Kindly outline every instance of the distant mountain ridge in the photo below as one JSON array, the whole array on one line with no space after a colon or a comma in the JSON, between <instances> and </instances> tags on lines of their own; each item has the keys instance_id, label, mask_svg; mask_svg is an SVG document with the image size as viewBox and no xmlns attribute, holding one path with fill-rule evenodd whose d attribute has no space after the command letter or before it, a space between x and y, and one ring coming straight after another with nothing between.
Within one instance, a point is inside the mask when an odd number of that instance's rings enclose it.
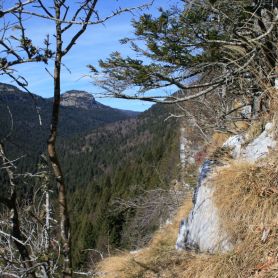
<instances>
[{"instance_id":1,"label":"distant mountain ridge","mask_svg":"<svg viewBox=\"0 0 278 278\"><path fill-rule=\"evenodd\" d=\"M52 107L52 100L41 97L35 94L29 94L22 91L15 86L8 84L0 83L0 140L10 133L11 126L13 126L12 134L9 138L8 147L8 152L13 158L28 153L34 157L39 153L45 150L47 137L48 138ZM138 113L129 112L103 105L95 101L94 97L86 92L73 90L61 95L61 105L59 123L59 131L58 136L60 139L65 138L70 138L76 136L82 136L87 133L106 124L124 120L137 115ZM42 126L39 125L38 111L42 119ZM9 109L13 118L10 116Z\"/></svg>"},{"instance_id":2,"label":"distant mountain ridge","mask_svg":"<svg viewBox=\"0 0 278 278\"><path fill-rule=\"evenodd\" d=\"M10 100L29 101L30 99L30 94L27 93L22 91L17 87L16 86L0 82L0 100L4 101L5 100L9 101ZM39 99L43 99L43 98L35 94L32 94L33 98L38 100Z\"/></svg>"},{"instance_id":3,"label":"distant mountain ridge","mask_svg":"<svg viewBox=\"0 0 278 278\"><path fill-rule=\"evenodd\" d=\"M86 91L82 90L71 90L67 91L61 95L61 106L74 107L88 110L98 108L108 109L112 107L110 107L105 105L95 100L94 96L90 93ZM113 108L113 109L121 111L123 113L128 116L132 117L136 116L140 114L140 112L128 110L119 109Z\"/></svg>"},{"instance_id":4,"label":"distant mountain ridge","mask_svg":"<svg viewBox=\"0 0 278 278\"><path fill-rule=\"evenodd\" d=\"M20 91L16 86L4 83L0 83L0 90L1 92L4 91L12 93L18 92Z\"/></svg>"},{"instance_id":5,"label":"distant mountain ridge","mask_svg":"<svg viewBox=\"0 0 278 278\"><path fill-rule=\"evenodd\" d=\"M61 100L60 105L66 107L73 107L87 110L96 109L112 109L119 112L124 113L126 116L133 117L138 115L142 112L114 108L103 104L95 100L94 96L90 93L86 91L82 90L70 90L61 94ZM11 100L30 101L30 94L22 91L17 87L13 85L0 82L0 100L4 100L8 101ZM36 100L42 100L46 101L51 102L53 98L44 98L38 95L32 93L33 98Z\"/></svg>"}]
</instances>

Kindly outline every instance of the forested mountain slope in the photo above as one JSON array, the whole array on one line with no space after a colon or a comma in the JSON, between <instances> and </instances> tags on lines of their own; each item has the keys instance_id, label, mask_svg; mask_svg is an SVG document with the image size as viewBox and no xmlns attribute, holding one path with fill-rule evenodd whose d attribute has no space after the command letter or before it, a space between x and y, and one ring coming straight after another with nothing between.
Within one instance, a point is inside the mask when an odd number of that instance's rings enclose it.
<instances>
[{"instance_id":1,"label":"forested mountain slope","mask_svg":"<svg viewBox=\"0 0 278 278\"><path fill-rule=\"evenodd\" d=\"M50 99L45 99L36 95L31 95L23 92L16 87L8 84L0 83L0 138L3 139L9 134L6 145L7 153L11 158L15 158L25 154L26 163L22 161L23 164L30 165L37 161L38 155L44 151L46 147L46 142L48 137L52 103ZM78 91L70 91L61 97L62 101L59 134L59 138L68 138L77 135L85 134L96 128L115 121L126 119L130 117L126 112L109 107L96 102L92 96L86 92L82 94ZM65 97L68 101L74 98L75 102L71 105L64 106L63 103ZM86 99L87 105L91 105L86 109L80 105L85 102ZM40 127L40 122L39 117L41 117L42 124ZM135 112L132 116L136 116Z\"/></svg>"},{"instance_id":2,"label":"forested mountain slope","mask_svg":"<svg viewBox=\"0 0 278 278\"><path fill-rule=\"evenodd\" d=\"M88 254L80 254L76 251L90 248L97 249L105 254L116 248L127 248L132 249L146 244L150 238L152 233L168 215L167 209L162 202L160 210L152 211L147 207L140 208L127 204L139 197L150 198L149 192L154 192L153 198L158 198L160 193L156 189L168 191L173 178L178 178L180 122L175 118L166 120L170 112L174 110L174 106L155 105L154 107L143 113L139 117L111 124L97 129L84 137L76 137L70 140L62 140L60 148L60 154L63 159L62 163L70 191L70 202L72 220L74 229L73 234L75 262L84 262ZM98 253L88 255L94 256L99 257Z\"/></svg>"},{"instance_id":3,"label":"forested mountain slope","mask_svg":"<svg viewBox=\"0 0 278 278\"><path fill-rule=\"evenodd\" d=\"M149 198L157 198L161 193L165 195L173 180L178 178L179 157L180 121L175 117L167 119L170 113L175 113L176 106L169 106L157 105L136 117L137 113L113 109L96 102L89 94L78 91L69 91L62 98L59 139L57 149L60 155L62 166L68 186L70 213L72 220L72 225L74 257L75 264L83 264L91 256L97 255L79 251L85 249L96 248L105 254L115 248L126 248L133 249L145 245L150 238L153 231L168 217L169 211L162 206L152 214L149 207L139 208L125 205L141 196L143 200ZM16 162L19 167L18 172L35 171L38 165L39 155L45 151L50 118L51 101L35 95L31 96L22 92L12 85L1 84L0 104L1 122L1 138L12 131L5 144L9 158L15 158L25 154L24 158ZM42 126L39 125L39 119L37 108L42 119ZM53 194L56 194L56 189L53 185Z\"/></svg>"}]
</instances>

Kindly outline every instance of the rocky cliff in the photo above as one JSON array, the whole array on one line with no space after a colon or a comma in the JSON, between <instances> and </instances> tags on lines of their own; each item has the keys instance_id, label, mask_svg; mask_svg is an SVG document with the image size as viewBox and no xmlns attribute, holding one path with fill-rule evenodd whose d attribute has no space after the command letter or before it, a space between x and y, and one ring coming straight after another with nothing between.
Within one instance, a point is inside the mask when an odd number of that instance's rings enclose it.
<instances>
[{"instance_id":1,"label":"rocky cliff","mask_svg":"<svg viewBox=\"0 0 278 278\"><path fill-rule=\"evenodd\" d=\"M193 207L188 217L181 221L176 247L178 249L194 249L203 252L208 252L227 251L232 249L232 245L229 239L229 237L220 225L218 210L214 203L213 195L214 193L214 186L211 178L214 174L217 168L222 167L227 167L227 164L221 162L216 160L211 160L207 159L203 164L200 169L199 179L193 195ZM273 123L267 123L264 127L262 133L252 140L250 141L250 135L247 133L243 133L238 135L232 136L224 143L223 147L234 159L254 163L259 159L264 157L273 149L274 149L277 143L274 136L273 127Z\"/></svg>"},{"instance_id":2,"label":"rocky cliff","mask_svg":"<svg viewBox=\"0 0 278 278\"><path fill-rule=\"evenodd\" d=\"M105 106L95 100L95 98L89 93L85 91L71 90L66 92L61 96L61 105L63 106L67 106L85 109L90 110L88 109L96 108L105 107Z\"/></svg>"}]
</instances>

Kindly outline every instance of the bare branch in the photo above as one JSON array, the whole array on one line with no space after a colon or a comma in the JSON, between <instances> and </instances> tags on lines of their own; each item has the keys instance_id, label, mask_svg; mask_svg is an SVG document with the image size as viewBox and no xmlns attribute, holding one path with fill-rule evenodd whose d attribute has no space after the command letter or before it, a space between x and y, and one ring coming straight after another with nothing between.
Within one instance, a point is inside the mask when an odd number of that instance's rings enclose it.
<instances>
[{"instance_id":1,"label":"bare branch","mask_svg":"<svg viewBox=\"0 0 278 278\"><path fill-rule=\"evenodd\" d=\"M37 0L28 0L25 2L18 1L18 3L14 6L6 10L4 10L0 11L0 18L4 16L6 14L7 14L19 11L20 10L25 6L32 3L36 1Z\"/></svg>"},{"instance_id":2,"label":"bare branch","mask_svg":"<svg viewBox=\"0 0 278 278\"><path fill-rule=\"evenodd\" d=\"M150 3L144 4L137 7L125 8L121 8L113 12L110 15L98 20L94 21L87 20L85 19L80 21L76 20L75 19L82 9L92 1L86 0L86 5L80 9L75 17L71 20L59 19L54 16L45 15L34 12L23 10L22 13L27 14L33 16L39 17L57 22L67 24L71 25L70 26L66 26L62 31L64 32L65 31L73 25L97 25L102 24L106 22L112 18L123 13L130 12L140 9L143 9L150 6L151 5L153 1ZM92 4L92 6L96 5L95 1L96 2L98 2L98 0L94 0ZM90 7L89 10L91 9Z\"/></svg>"}]
</instances>

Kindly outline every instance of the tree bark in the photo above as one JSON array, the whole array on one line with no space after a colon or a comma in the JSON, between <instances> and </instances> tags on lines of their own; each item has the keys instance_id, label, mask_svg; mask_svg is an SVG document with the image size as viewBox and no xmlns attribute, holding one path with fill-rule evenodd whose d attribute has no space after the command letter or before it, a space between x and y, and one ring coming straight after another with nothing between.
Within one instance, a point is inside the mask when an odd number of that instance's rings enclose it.
<instances>
[{"instance_id":1,"label":"tree bark","mask_svg":"<svg viewBox=\"0 0 278 278\"><path fill-rule=\"evenodd\" d=\"M56 140L57 136L59 115L60 103L60 91L61 73L62 51L62 40L61 25L60 21L56 21L56 53L54 71L54 98L53 102L51 123L50 130L50 135L47 143L48 145L48 154L51 164L56 181L58 190L59 221L60 227L60 239L62 254L63 272L61 276L65 278L72 277L72 268L71 247L71 243L70 224L67 204L66 193L66 185L64 179L64 177L56 150ZM60 20L60 11L61 7L59 2L55 0L55 6L56 18Z\"/></svg>"}]
</instances>

